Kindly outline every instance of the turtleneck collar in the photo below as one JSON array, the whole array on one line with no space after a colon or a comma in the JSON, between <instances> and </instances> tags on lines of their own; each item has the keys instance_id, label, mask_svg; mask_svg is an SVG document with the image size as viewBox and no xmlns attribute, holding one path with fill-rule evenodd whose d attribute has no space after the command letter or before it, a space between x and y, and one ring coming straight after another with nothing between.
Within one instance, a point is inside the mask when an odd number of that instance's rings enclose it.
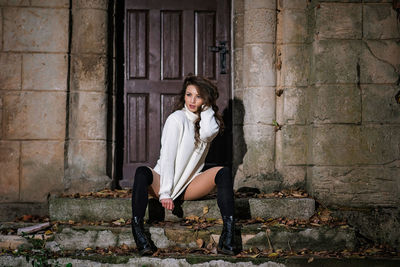
<instances>
[{"instance_id":1,"label":"turtleneck collar","mask_svg":"<svg viewBox=\"0 0 400 267\"><path fill-rule=\"evenodd\" d=\"M192 112L187 108L186 104L185 103L184 109L185 113L189 120L194 121L198 118L198 115Z\"/></svg>"}]
</instances>

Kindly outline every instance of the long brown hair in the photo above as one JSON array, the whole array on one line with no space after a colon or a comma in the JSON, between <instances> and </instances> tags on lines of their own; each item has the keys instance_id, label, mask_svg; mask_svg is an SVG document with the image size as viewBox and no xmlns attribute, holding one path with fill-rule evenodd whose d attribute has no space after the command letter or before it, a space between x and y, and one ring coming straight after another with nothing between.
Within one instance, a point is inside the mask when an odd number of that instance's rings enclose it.
<instances>
[{"instance_id":1,"label":"long brown hair","mask_svg":"<svg viewBox=\"0 0 400 267\"><path fill-rule=\"evenodd\" d=\"M186 88L190 85L194 85L198 91L199 95L203 98L205 105L210 107L214 110L215 114L214 115L219 126L219 132L221 133L224 128L224 123L222 117L219 113L219 109L217 105L216 106L216 101L219 96L218 89L216 85L206 78L201 76L196 76L190 73L185 79L182 86L179 97L178 101L175 106L174 111L179 110L183 108L185 104L185 100ZM197 148L200 143L200 136L199 132L200 128L200 121L201 119L199 115L195 122L194 121L195 127L195 145Z\"/></svg>"}]
</instances>

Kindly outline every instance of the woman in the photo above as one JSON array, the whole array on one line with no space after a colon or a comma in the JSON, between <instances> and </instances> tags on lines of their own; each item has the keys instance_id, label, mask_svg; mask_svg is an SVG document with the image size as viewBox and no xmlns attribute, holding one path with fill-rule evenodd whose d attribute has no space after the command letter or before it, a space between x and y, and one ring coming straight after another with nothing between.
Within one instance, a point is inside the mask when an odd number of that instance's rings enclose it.
<instances>
[{"instance_id":1,"label":"woman","mask_svg":"<svg viewBox=\"0 0 400 267\"><path fill-rule=\"evenodd\" d=\"M222 253L234 255L234 204L233 183L230 169L225 167L213 167L201 173L211 141L223 128L223 122L216 105L218 94L217 87L204 77L190 75L185 78L176 110L167 119L162 132L160 157L154 169L143 166L137 168L133 185L132 200L132 232L140 255L153 254L154 248L144 233L143 220L148 201L148 192L159 200L165 209L174 210L174 199L193 200L201 198L217 187L217 202L220 209L223 221L223 228L217 249Z\"/></svg>"}]
</instances>

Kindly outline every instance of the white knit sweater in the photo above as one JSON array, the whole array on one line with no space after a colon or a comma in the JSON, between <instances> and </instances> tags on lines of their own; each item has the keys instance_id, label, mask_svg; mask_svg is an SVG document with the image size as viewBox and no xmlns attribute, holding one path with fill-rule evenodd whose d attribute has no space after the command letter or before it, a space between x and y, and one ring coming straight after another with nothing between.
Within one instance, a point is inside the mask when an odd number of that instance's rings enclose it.
<instances>
[{"instance_id":1,"label":"white knit sweater","mask_svg":"<svg viewBox=\"0 0 400 267\"><path fill-rule=\"evenodd\" d=\"M219 127L215 119L213 108L208 108L201 113L200 128L199 132L201 142L197 148L195 148L195 133L194 122L198 117L198 115L188 110L185 105L183 109L176 111L169 116L166 121L162 133L160 157L154 169L160 176L160 183L159 200L169 198L176 199L184 190L188 185L203 168L206 156L208 152L210 144L219 131Z\"/></svg>"}]
</instances>

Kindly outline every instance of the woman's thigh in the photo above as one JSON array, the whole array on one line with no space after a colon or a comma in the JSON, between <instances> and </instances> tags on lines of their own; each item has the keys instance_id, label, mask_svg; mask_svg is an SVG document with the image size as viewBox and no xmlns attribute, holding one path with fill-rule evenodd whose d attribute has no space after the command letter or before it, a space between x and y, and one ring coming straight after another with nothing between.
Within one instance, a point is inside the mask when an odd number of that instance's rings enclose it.
<instances>
[{"instance_id":1,"label":"woman's thigh","mask_svg":"<svg viewBox=\"0 0 400 267\"><path fill-rule=\"evenodd\" d=\"M160 175L158 173L151 169L153 174L153 180L152 184L148 187L150 195L151 195L156 198L159 198L160 180Z\"/></svg>"},{"instance_id":2,"label":"woman's thigh","mask_svg":"<svg viewBox=\"0 0 400 267\"><path fill-rule=\"evenodd\" d=\"M195 200L203 197L212 191L216 185L214 180L217 173L222 167L214 167L205 171L198 175L197 176L194 180L192 180L186 189L184 193L183 198L185 200Z\"/></svg>"}]
</instances>

